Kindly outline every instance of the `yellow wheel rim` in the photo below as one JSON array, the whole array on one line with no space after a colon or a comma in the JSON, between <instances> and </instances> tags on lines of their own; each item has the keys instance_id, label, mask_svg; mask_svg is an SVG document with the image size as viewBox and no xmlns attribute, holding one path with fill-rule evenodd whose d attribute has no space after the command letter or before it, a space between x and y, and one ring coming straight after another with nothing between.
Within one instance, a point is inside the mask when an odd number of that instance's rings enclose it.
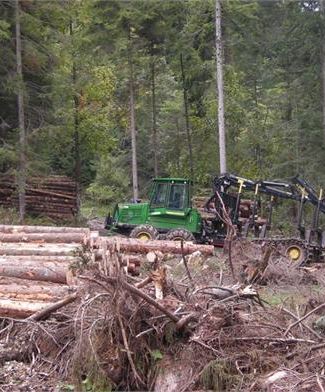
<instances>
[{"instance_id":1,"label":"yellow wheel rim","mask_svg":"<svg viewBox=\"0 0 325 392\"><path fill-rule=\"evenodd\" d=\"M151 237L148 233L142 232L143 233L139 233L137 237L139 239L143 241L146 241L150 239Z\"/></svg>"},{"instance_id":2,"label":"yellow wheel rim","mask_svg":"<svg viewBox=\"0 0 325 392\"><path fill-rule=\"evenodd\" d=\"M296 261L300 258L301 254L301 249L299 247L293 246L289 248L288 247L287 253L288 257L293 261Z\"/></svg>"}]
</instances>

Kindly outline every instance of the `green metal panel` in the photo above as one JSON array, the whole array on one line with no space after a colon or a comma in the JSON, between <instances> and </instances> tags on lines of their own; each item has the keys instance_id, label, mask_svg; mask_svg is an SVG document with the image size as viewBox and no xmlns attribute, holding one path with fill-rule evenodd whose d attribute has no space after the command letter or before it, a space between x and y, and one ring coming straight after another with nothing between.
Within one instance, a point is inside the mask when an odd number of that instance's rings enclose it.
<instances>
[{"instance_id":1,"label":"green metal panel","mask_svg":"<svg viewBox=\"0 0 325 392\"><path fill-rule=\"evenodd\" d=\"M186 229L194 233L201 233L201 217L198 212L194 209L188 209L184 211L177 211L164 208L159 209L153 209L149 211L148 224L158 228L165 229L172 229L181 228Z\"/></svg>"},{"instance_id":2,"label":"green metal panel","mask_svg":"<svg viewBox=\"0 0 325 392\"><path fill-rule=\"evenodd\" d=\"M134 225L144 224L146 222L148 214L148 207L149 207L148 203L136 203L128 204L124 203L122 204L118 204L116 212L114 217L117 221L119 223Z\"/></svg>"},{"instance_id":3,"label":"green metal panel","mask_svg":"<svg viewBox=\"0 0 325 392\"><path fill-rule=\"evenodd\" d=\"M160 178L154 180L149 203L128 204L124 203L118 205L114 215L114 218L117 224L124 224L132 226L143 224L149 224L163 231L179 228L185 229L193 233L200 233L202 228L202 220L200 215L196 209L191 208L191 195L190 191L191 185L191 180L180 178Z\"/></svg>"},{"instance_id":4,"label":"green metal panel","mask_svg":"<svg viewBox=\"0 0 325 392\"><path fill-rule=\"evenodd\" d=\"M188 209L185 211L178 211L161 208L149 209L149 203L142 203L140 204L119 204L114 218L116 219L118 224L138 225L143 224L149 224L159 229L167 230L171 229L180 228L186 229L194 233L200 233L201 231L202 220L200 215L196 209Z\"/></svg>"}]
</instances>

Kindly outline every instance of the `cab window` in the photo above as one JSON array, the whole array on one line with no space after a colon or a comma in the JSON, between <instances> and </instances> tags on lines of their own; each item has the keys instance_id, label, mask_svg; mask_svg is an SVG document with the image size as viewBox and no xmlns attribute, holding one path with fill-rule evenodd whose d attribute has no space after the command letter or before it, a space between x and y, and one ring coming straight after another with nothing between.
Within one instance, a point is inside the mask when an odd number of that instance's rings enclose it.
<instances>
[{"instance_id":1,"label":"cab window","mask_svg":"<svg viewBox=\"0 0 325 392\"><path fill-rule=\"evenodd\" d=\"M161 207L165 207L166 203L167 192L168 188L168 184L166 183L158 183L156 187L155 192L151 201L151 207L157 208Z\"/></svg>"},{"instance_id":2,"label":"cab window","mask_svg":"<svg viewBox=\"0 0 325 392\"><path fill-rule=\"evenodd\" d=\"M167 207L171 209L183 209L185 208L186 200L186 186L182 184L172 184L170 190L170 194L169 198L168 205Z\"/></svg>"}]
</instances>

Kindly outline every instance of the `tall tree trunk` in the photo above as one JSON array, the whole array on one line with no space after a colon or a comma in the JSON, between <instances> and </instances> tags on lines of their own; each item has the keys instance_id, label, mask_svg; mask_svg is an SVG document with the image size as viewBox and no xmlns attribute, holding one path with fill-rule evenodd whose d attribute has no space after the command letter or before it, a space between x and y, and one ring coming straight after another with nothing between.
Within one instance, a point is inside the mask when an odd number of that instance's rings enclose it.
<instances>
[{"instance_id":1,"label":"tall tree trunk","mask_svg":"<svg viewBox=\"0 0 325 392\"><path fill-rule=\"evenodd\" d=\"M221 27L221 4L220 0L216 0L215 5L215 27L216 63L217 83L218 105L218 119L219 141L220 174L225 174L227 170L226 157L226 139L225 132L224 109L224 95L223 72L223 49Z\"/></svg>"},{"instance_id":2,"label":"tall tree trunk","mask_svg":"<svg viewBox=\"0 0 325 392\"><path fill-rule=\"evenodd\" d=\"M16 26L16 62L18 82L19 83L18 90L18 95L17 99L18 107L19 135L20 150L19 159L18 191L19 195L19 218L21 224L24 221L26 205L25 193L26 189L26 133L25 124L24 101L23 73L22 70L22 48L21 39L20 16L20 11L19 0L15 0Z\"/></svg>"},{"instance_id":3,"label":"tall tree trunk","mask_svg":"<svg viewBox=\"0 0 325 392\"><path fill-rule=\"evenodd\" d=\"M183 89L184 104L185 118L185 122L187 138L189 157L189 165L191 178L194 179L194 171L193 152L190 125L189 121L188 104L188 94L187 90L185 73L182 53L180 56L180 62L182 79Z\"/></svg>"},{"instance_id":4,"label":"tall tree trunk","mask_svg":"<svg viewBox=\"0 0 325 392\"><path fill-rule=\"evenodd\" d=\"M157 131L156 110L156 100L155 79L155 59L153 53L151 57L152 58L151 65L151 79L152 101L152 139L153 143L154 163L154 173L155 177L158 177L158 156L157 135Z\"/></svg>"},{"instance_id":5,"label":"tall tree trunk","mask_svg":"<svg viewBox=\"0 0 325 392\"><path fill-rule=\"evenodd\" d=\"M78 212L79 214L80 206L80 185L81 167L80 148L79 125L80 121L79 120L79 99L76 91L77 79L77 70L76 65L74 59L72 61L72 79L74 91L73 99L74 103L74 110L73 114L74 120L74 130L73 134L74 154L74 175L76 183L77 204ZM73 35L73 24L70 19L69 29L71 38Z\"/></svg>"},{"instance_id":6,"label":"tall tree trunk","mask_svg":"<svg viewBox=\"0 0 325 392\"><path fill-rule=\"evenodd\" d=\"M178 118L175 119L176 124L176 128L177 132L176 137L177 137L176 142L177 149L176 151L177 155L176 159L177 171L180 171L180 160L182 148L182 139L181 130L179 124Z\"/></svg>"},{"instance_id":7,"label":"tall tree trunk","mask_svg":"<svg viewBox=\"0 0 325 392\"><path fill-rule=\"evenodd\" d=\"M321 31L321 57L322 87L322 103L323 131L323 142L325 145L325 0L320 0L320 6L322 26Z\"/></svg>"},{"instance_id":8,"label":"tall tree trunk","mask_svg":"<svg viewBox=\"0 0 325 392\"><path fill-rule=\"evenodd\" d=\"M128 59L129 71L129 94L130 116L130 127L132 150L132 169L133 191L133 198L135 202L139 198L138 187L138 181L137 158L136 132L135 108L134 95L134 74L132 52L131 31L129 27L129 55Z\"/></svg>"}]
</instances>

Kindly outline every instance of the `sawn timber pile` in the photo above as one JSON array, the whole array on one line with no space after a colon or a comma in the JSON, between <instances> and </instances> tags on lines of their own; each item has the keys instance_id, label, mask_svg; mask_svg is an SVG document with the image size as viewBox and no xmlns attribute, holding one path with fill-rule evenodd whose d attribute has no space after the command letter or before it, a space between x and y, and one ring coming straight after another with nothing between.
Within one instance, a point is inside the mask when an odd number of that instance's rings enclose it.
<instances>
[{"instance_id":1,"label":"sawn timber pile","mask_svg":"<svg viewBox=\"0 0 325 392\"><path fill-rule=\"evenodd\" d=\"M84 248L90 235L90 230L85 228L52 227L42 226L14 226L0 225L0 317L24 318L32 315L71 295L76 292L75 280L71 271L71 266L81 263L84 252Z\"/></svg>"},{"instance_id":2,"label":"sawn timber pile","mask_svg":"<svg viewBox=\"0 0 325 392\"><path fill-rule=\"evenodd\" d=\"M50 176L48 177L31 177L27 179L26 194L26 212L33 214L46 216L55 219L72 220L78 212L77 185L75 181L65 176ZM14 176L2 176L0 179L0 206L11 208L18 206L18 188Z\"/></svg>"},{"instance_id":3,"label":"sawn timber pile","mask_svg":"<svg viewBox=\"0 0 325 392\"><path fill-rule=\"evenodd\" d=\"M110 259L110 255L117 249L122 252L121 261L126 273L133 275L139 275L142 261L148 252L155 250L165 253L188 254L198 250L205 254L213 254L213 247L187 243L183 244L169 241L150 241L146 242L116 237L101 237L98 232L92 231L86 228L39 226L20 226L0 225L0 317L10 317L19 318L28 316L48 306L67 295L77 291L77 271L82 271L85 266L92 263L106 269L114 266Z\"/></svg>"}]
</instances>

